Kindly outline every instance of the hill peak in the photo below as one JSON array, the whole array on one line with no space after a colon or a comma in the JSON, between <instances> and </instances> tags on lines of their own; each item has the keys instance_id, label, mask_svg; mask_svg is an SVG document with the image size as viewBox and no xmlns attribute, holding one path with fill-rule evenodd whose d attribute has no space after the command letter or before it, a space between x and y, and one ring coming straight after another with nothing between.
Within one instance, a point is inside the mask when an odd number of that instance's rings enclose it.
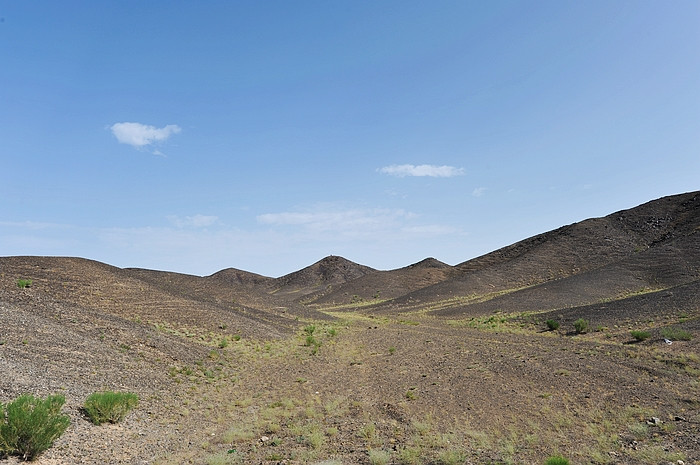
<instances>
[{"instance_id":1,"label":"hill peak","mask_svg":"<svg viewBox=\"0 0 700 465\"><path fill-rule=\"evenodd\" d=\"M372 268L353 262L340 256L330 255L301 270L288 274L277 279L280 288L285 288L304 291L303 293L316 291L328 285L341 284L356 279L365 275L377 271Z\"/></svg>"},{"instance_id":2,"label":"hill peak","mask_svg":"<svg viewBox=\"0 0 700 465\"><path fill-rule=\"evenodd\" d=\"M425 268L436 268L440 269L445 268L451 268L451 266L432 257L428 257L416 263L410 265L406 268L416 269Z\"/></svg>"}]
</instances>

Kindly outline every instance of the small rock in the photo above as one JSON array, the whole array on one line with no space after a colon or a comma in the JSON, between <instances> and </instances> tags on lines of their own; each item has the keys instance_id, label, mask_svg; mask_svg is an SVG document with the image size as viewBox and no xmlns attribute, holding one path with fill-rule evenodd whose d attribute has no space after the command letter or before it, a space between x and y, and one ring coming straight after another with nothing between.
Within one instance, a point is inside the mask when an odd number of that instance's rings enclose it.
<instances>
[{"instance_id":1,"label":"small rock","mask_svg":"<svg viewBox=\"0 0 700 465\"><path fill-rule=\"evenodd\" d=\"M658 426L663 422L657 417L652 417L646 422L650 425Z\"/></svg>"},{"instance_id":2,"label":"small rock","mask_svg":"<svg viewBox=\"0 0 700 465\"><path fill-rule=\"evenodd\" d=\"M269 441L269 437L267 436L263 436L258 440L263 443Z\"/></svg>"}]
</instances>

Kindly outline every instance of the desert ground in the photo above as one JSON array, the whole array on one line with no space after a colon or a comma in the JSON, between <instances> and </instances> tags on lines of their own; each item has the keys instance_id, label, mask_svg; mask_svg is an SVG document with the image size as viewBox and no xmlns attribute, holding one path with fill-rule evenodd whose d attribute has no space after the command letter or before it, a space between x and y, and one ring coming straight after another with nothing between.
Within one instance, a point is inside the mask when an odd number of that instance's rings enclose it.
<instances>
[{"instance_id":1,"label":"desert ground","mask_svg":"<svg viewBox=\"0 0 700 465\"><path fill-rule=\"evenodd\" d=\"M637 207L559 228L454 266L430 258L398 270L379 271L333 255L298 271L275 279L232 268L204 277L141 269L119 268L80 257L0 257L0 403L28 392L34 395L64 394L71 424L63 435L34 462L42 465L65 464L539 464L557 454L576 464L700 464L700 191L655 200ZM81 407L89 394L106 389L138 393L139 405L120 423L96 427L86 417ZM631 331L649 332L641 341L632 336ZM32 280L29 286L19 287L18 280ZM1 461L19 463L14 456Z\"/></svg>"}]
</instances>

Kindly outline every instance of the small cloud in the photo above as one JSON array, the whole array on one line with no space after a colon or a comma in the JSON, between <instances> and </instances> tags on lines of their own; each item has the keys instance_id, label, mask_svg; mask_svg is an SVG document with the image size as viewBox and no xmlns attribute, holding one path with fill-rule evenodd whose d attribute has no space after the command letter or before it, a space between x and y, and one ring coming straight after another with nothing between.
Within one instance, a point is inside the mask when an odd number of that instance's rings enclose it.
<instances>
[{"instance_id":1,"label":"small cloud","mask_svg":"<svg viewBox=\"0 0 700 465\"><path fill-rule=\"evenodd\" d=\"M476 187L472 192L472 196L476 197L480 197L483 196L486 190L486 188L484 187Z\"/></svg>"},{"instance_id":2,"label":"small cloud","mask_svg":"<svg viewBox=\"0 0 700 465\"><path fill-rule=\"evenodd\" d=\"M218 216L211 216L198 214L193 216L187 216L183 218L176 216L168 216L168 218L173 224L179 228L183 228L187 227L194 228L202 228L210 226L218 221Z\"/></svg>"},{"instance_id":3,"label":"small cloud","mask_svg":"<svg viewBox=\"0 0 700 465\"><path fill-rule=\"evenodd\" d=\"M464 169L445 165L440 166L423 164L424 165L416 165L406 164L402 165L391 165L377 169L381 173L397 177L415 176L424 177L452 177L462 175L464 174Z\"/></svg>"},{"instance_id":4,"label":"small cloud","mask_svg":"<svg viewBox=\"0 0 700 465\"><path fill-rule=\"evenodd\" d=\"M156 143L163 142L168 139L171 135L179 133L182 129L176 125L167 125L161 128L156 127L139 123L129 122L114 123L110 128L113 134L120 143L127 144L139 149ZM156 149L157 154L163 155Z\"/></svg>"}]
</instances>

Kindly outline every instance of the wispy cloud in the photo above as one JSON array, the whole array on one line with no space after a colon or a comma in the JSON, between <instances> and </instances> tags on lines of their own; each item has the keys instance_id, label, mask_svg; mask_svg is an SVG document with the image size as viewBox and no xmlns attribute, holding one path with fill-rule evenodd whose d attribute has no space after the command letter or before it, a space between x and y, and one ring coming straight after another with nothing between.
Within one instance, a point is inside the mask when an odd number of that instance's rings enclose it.
<instances>
[{"instance_id":1,"label":"wispy cloud","mask_svg":"<svg viewBox=\"0 0 700 465\"><path fill-rule=\"evenodd\" d=\"M262 214L257 217L258 223L277 226L298 226L308 231L321 232L336 232L341 235L348 236L362 236L397 227L397 223L402 220L409 220L417 215L401 209L348 209L336 208L331 205L321 205L309 210Z\"/></svg>"},{"instance_id":2,"label":"wispy cloud","mask_svg":"<svg viewBox=\"0 0 700 465\"><path fill-rule=\"evenodd\" d=\"M173 135L180 132L181 128L176 125L167 125L161 128L134 122L122 122L113 124L110 128L112 133L120 143L130 145L138 149L146 147L156 143L164 142ZM154 153L162 155L157 149Z\"/></svg>"},{"instance_id":3,"label":"wispy cloud","mask_svg":"<svg viewBox=\"0 0 700 465\"><path fill-rule=\"evenodd\" d=\"M218 221L218 217L215 216L197 214L193 216L189 216L181 217L173 215L167 217L173 224L179 228L191 227L192 228L202 228L210 226Z\"/></svg>"},{"instance_id":4,"label":"wispy cloud","mask_svg":"<svg viewBox=\"0 0 700 465\"><path fill-rule=\"evenodd\" d=\"M409 176L420 177L452 177L465 174L464 169L446 165L439 166L426 164L420 165L404 164L402 165L392 165L383 167L378 169L379 172L385 174L397 177L405 177Z\"/></svg>"},{"instance_id":5,"label":"wispy cloud","mask_svg":"<svg viewBox=\"0 0 700 465\"><path fill-rule=\"evenodd\" d=\"M476 197L480 197L483 196L486 190L486 188L484 187L476 187L472 192L472 196Z\"/></svg>"}]
</instances>

